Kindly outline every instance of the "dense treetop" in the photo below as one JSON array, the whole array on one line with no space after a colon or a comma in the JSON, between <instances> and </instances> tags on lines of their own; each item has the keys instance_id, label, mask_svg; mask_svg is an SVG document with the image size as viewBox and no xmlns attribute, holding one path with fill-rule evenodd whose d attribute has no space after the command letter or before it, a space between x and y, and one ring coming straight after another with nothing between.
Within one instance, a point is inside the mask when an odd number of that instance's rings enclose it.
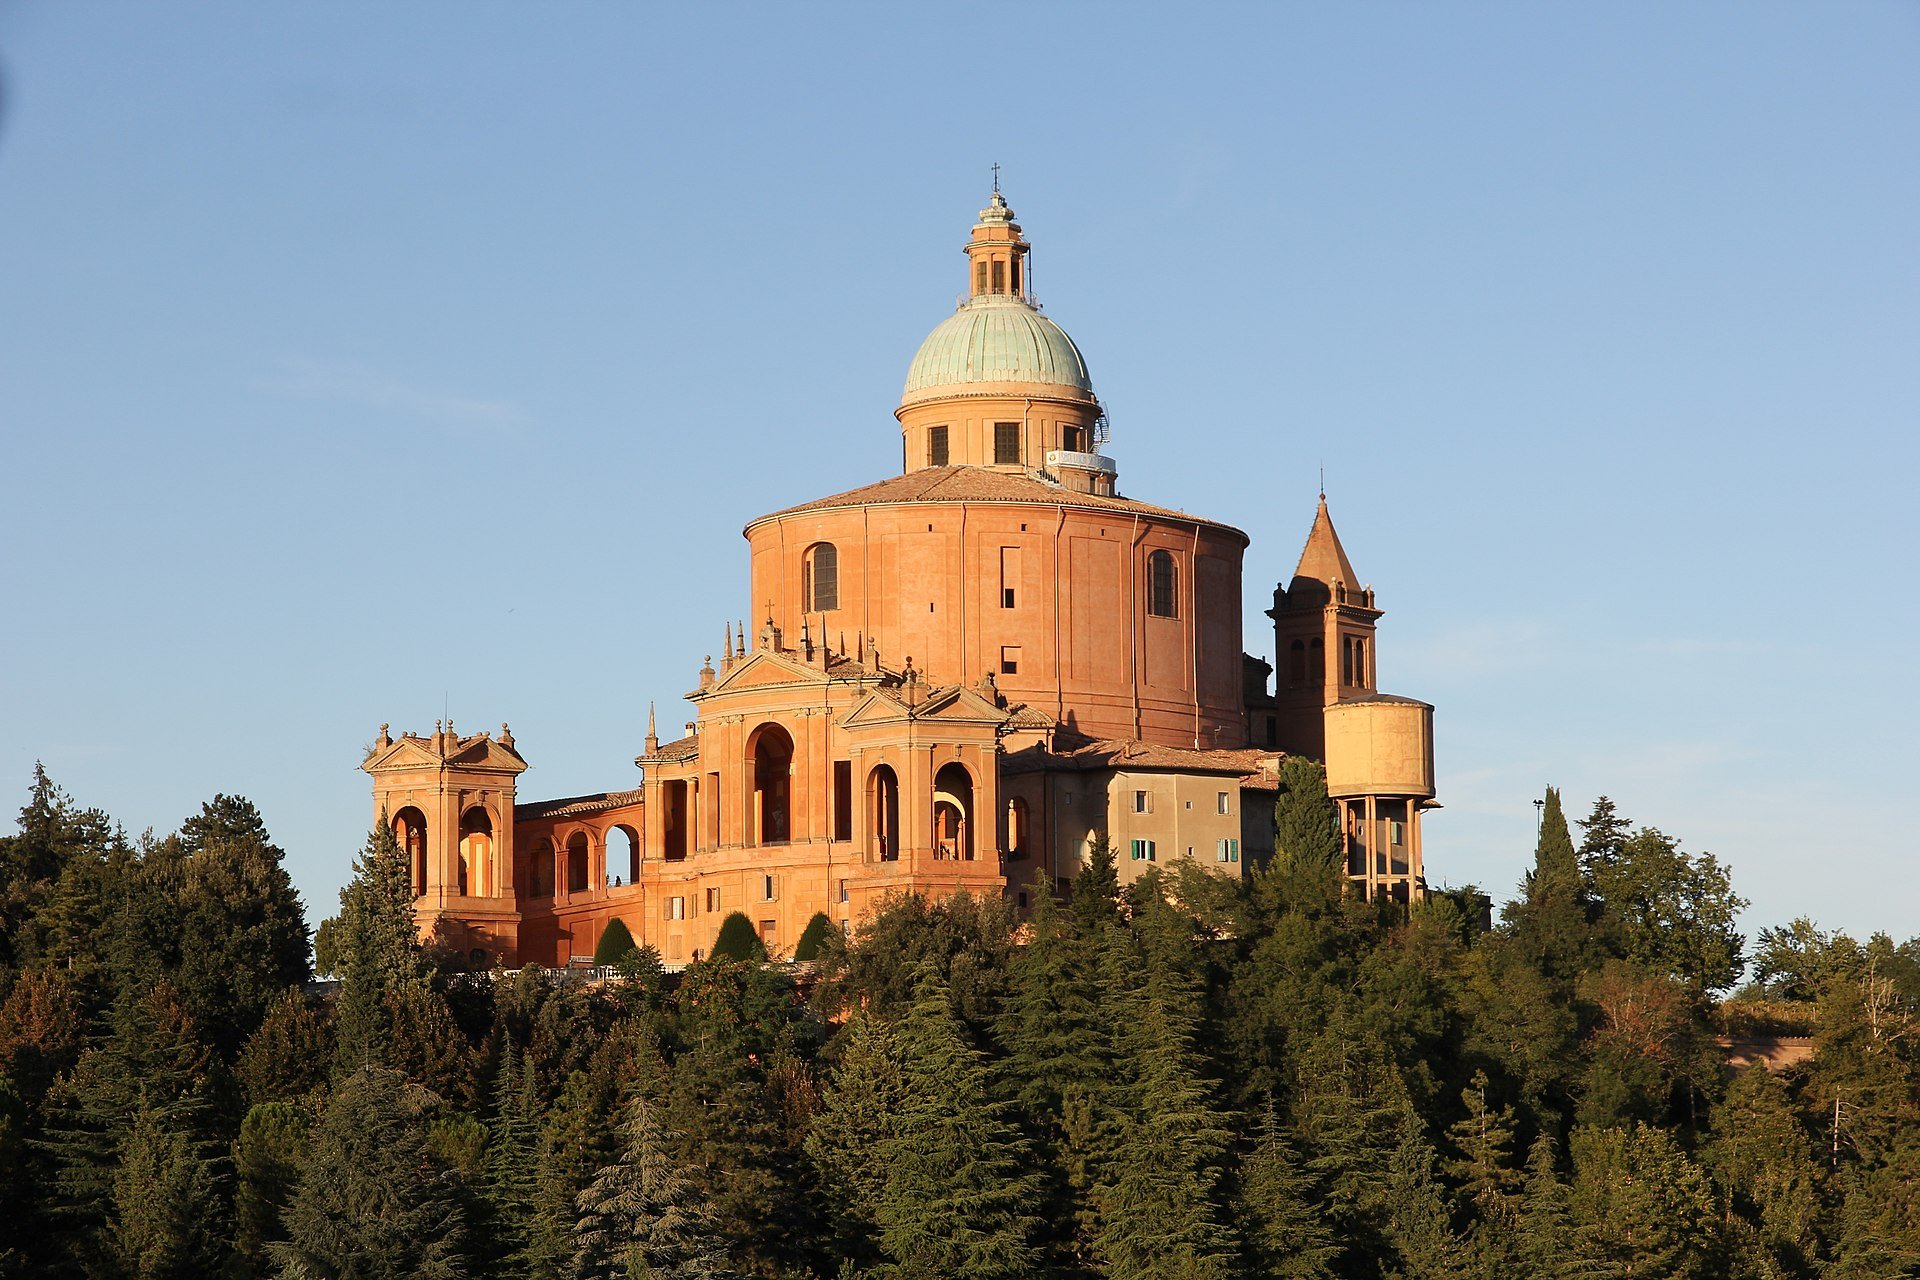
<instances>
[{"instance_id":1,"label":"dense treetop","mask_svg":"<svg viewBox=\"0 0 1920 1280\"><path fill-rule=\"evenodd\" d=\"M1035 884L1024 922L1001 899L893 899L848 938L821 926L809 966L768 965L749 931L678 974L626 934L606 947L619 978L598 985L541 970L463 975L416 941L404 856L383 828L372 833L319 943L337 983L308 984L309 927L261 816L243 799L218 796L167 837L134 840L35 772L15 833L0 839L0 1277L1067 1277L1184 1280L1590 1277L1873 1278L1920 1276L1920 943L1851 938L1802 920L1760 930L1750 954L1726 866L1600 801L1576 824L1548 791L1532 870L1498 914L1475 888L1439 891L1411 907L1358 903L1343 891L1330 809L1316 768L1291 761L1276 815L1278 856L1239 882L1176 866L1122 890L1106 849L1094 848L1067 896ZM1774 1070L1728 1064L1785 1036L1807 1036L1812 1053Z\"/></svg>"}]
</instances>

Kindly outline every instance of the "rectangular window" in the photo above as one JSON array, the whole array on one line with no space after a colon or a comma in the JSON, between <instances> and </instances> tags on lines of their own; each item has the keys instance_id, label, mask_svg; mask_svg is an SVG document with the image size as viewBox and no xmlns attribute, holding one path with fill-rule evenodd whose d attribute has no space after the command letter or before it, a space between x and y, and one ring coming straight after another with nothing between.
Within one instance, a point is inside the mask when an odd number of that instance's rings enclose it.
<instances>
[{"instance_id":1,"label":"rectangular window","mask_svg":"<svg viewBox=\"0 0 1920 1280\"><path fill-rule=\"evenodd\" d=\"M1152 792L1145 790L1135 790L1133 794L1134 798L1133 812L1140 814L1147 814L1153 812L1152 799Z\"/></svg>"},{"instance_id":2,"label":"rectangular window","mask_svg":"<svg viewBox=\"0 0 1920 1280\"><path fill-rule=\"evenodd\" d=\"M686 900L684 896L673 896L666 899L666 920L686 920Z\"/></svg>"},{"instance_id":3,"label":"rectangular window","mask_svg":"<svg viewBox=\"0 0 1920 1280\"><path fill-rule=\"evenodd\" d=\"M929 427L928 436L928 465L934 467L944 467L949 465L948 427L943 425Z\"/></svg>"},{"instance_id":4,"label":"rectangular window","mask_svg":"<svg viewBox=\"0 0 1920 1280\"><path fill-rule=\"evenodd\" d=\"M1217 797L1217 813L1221 815L1231 815L1230 792L1218 792Z\"/></svg>"},{"instance_id":5,"label":"rectangular window","mask_svg":"<svg viewBox=\"0 0 1920 1280\"><path fill-rule=\"evenodd\" d=\"M1016 465L1020 464L1021 424L1017 422L995 422L994 430L995 464L1000 465Z\"/></svg>"},{"instance_id":6,"label":"rectangular window","mask_svg":"<svg viewBox=\"0 0 1920 1280\"><path fill-rule=\"evenodd\" d=\"M1394 820L1388 820L1389 843L1393 845L1404 845L1404 824Z\"/></svg>"},{"instance_id":7,"label":"rectangular window","mask_svg":"<svg viewBox=\"0 0 1920 1280\"><path fill-rule=\"evenodd\" d=\"M710 887L705 890L705 905L708 913L716 913L720 910L721 902L721 890L717 887Z\"/></svg>"},{"instance_id":8,"label":"rectangular window","mask_svg":"<svg viewBox=\"0 0 1920 1280\"><path fill-rule=\"evenodd\" d=\"M1001 650L1001 657L1000 670L1002 674L1011 675L1018 675L1021 652L1020 646L1003 646Z\"/></svg>"},{"instance_id":9,"label":"rectangular window","mask_svg":"<svg viewBox=\"0 0 1920 1280\"><path fill-rule=\"evenodd\" d=\"M762 920L759 925L759 929L762 942L769 951L773 950L777 933L777 922L773 920Z\"/></svg>"},{"instance_id":10,"label":"rectangular window","mask_svg":"<svg viewBox=\"0 0 1920 1280\"><path fill-rule=\"evenodd\" d=\"M851 761L840 760L833 763L833 838L837 841L847 842L852 840L854 806Z\"/></svg>"},{"instance_id":11,"label":"rectangular window","mask_svg":"<svg viewBox=\"0 0 1920 1280\"><path fill-rule=\"evenodd\" d=\"M1145 839L1133 839L1131 843L1130 852L1132 860L1156 861L1154 841Z\"/></svg>"},{"instance_id":12,"label":"rectangular window","mask_svg":"<svg viewBox=\"0 0 1920 1280\"><path fill-rule=\"evenodd\" d=\"M1000 555L1001 607L1009 609L1016 608L1018 586L1020 581L1020 547L1001 547Z\"/></svg>"},{"instance_id":13,"label":"rectangular window","mask_svg":"<svg viewBox=\"0 0 1920 1280\"><path fill-rule=\"evenodd\" d=\"M1240 841L1236 838L1222 838L1217 843L1217 861L1224 863L1238 863L1240 856Z\"/></svg>"},{"instance_id":14,"label":"rectangular window","mask_svg":"<svg viewBox=\"0 0 1920 1280\"><path fill-rule=\"evenodd\" d=\"M838 883L838 900L841 904L850 902L849 881L845 879L841 879Z\"/></svg>"},{"instance_id":15,"label":"rectangular window","mask_svg":"<svg viewBox=\"0 0 1920 1280\"><path fill-rule=\"evenodd\" d=\"M768 875L763 875L763 901L776 901L776 884L775 877Z\"/></svg>"}]
</instances>

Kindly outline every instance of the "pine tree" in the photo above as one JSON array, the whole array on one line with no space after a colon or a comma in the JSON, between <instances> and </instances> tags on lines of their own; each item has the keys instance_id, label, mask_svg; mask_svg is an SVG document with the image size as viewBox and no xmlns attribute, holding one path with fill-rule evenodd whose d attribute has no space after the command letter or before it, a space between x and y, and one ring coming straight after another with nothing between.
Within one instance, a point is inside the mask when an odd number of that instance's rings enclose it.
<instances>
[{"instance_id":1,"label":"pine tree","mask_svg":"<svg viewBox=\"0 0 1920 1280\"><path fill-rule=\"evenodd\" d=\"M383 1059L391 1047L392 1026L389 999L403 989L426 985L427 967L416 929L408 861L383 813L355 864L351 881L341 890L337 934L342 985L336 1006L337 1060L339 1069L350 1072Z\"/></svg>"},{"instance_id":2,"label":"pine tree","mask_svg":"<svg viewBox=\"0 0 1920 1280\"><path fill-rule=\"evenodd\" d=\"M1520 1172L1513 1167L1513 1117L1511 1107L1493 1107L1488 1099L1489 1080L1483 1070L1476 1072L1470 1085L1460 1094L1467 1113L1448 1129L1449 1142L1456 1154L1446 1166L1472 1216L1470 1249L1480 1274L1490 1278L1510 1274L1515 1266L1514 1250L1518 1225Z\"/></svg>"},{"instance_id":3,"label":"pine tree","mask_svg":"<svg viewBox=\"0 0 1920 1280\"><path fill-rule=\"evenodd\" d=\"M1454 1234L1444 1191L1434 1172L1435 1154L1417 1117L1409 1111L1401 1119L1398 1142L1388 1169L1385 1236L1394 1260L1388 1274L1400 1280L1454 1280L1468 1256L1458 1237Z\"/></svg>"},{"instance_id":4,"label":"pine tree","mask_svg":"<svg viewBox=\"0 0 1920 1280\"><path fill-rule=\"evenodd\" d=\"M873 1209L883 1194L887 1170L873 1157L898 1135L898 1116L906 1098L898 1045L891 1025L867 1011L857 1009L837 1038L838 1060L809 1127L804 1148L816 1172L822 1199L835 1226L839 1256L870 1264L878 1259L872 1255Z\"/></svg>"},{"instance_id":5,"label":"pine tree","mask_svg":"<svg viewBox=\"0 0 1920 1280\"><path fill-rule=\"evenodd\" d=\"M537 1151L541 1107L537 1082L518 1045L509 1036L502 1050L494 1084L492 1113L487 1150L487 1202L492 1251L507 1274L527 1274L532 1268L531 1234L537 1184Z\"/></svg>"},{"instance_id":6,"label":"pine tree","mask_svg":"<svg viewBox=\"0 0 1920 1280\"><path fill-rule=\"evenodd\" d=\"M1636 1280L1704 1280L1722 1275L1716 1208L1704 1175L1664 1130L1637 1124L1631 1128L1576 1129L1571 1144L1576 1172L1568 1201L1574 1228L1571 1261L1595 1274L1631 1275Z\"/></svg>"},{"instance_id":7,"label":"pine tree","mask_svg":"<svg viewBox=\"0 0 1920 1280\"><path fill-rule=\"evenodd\" d=\"M1379 1253L1388 1248L1382 1239L1390 1193L1388 1172L1401 1142L1401 1121L1412 1110L1403 1079L1378 1040L1338 1025L1318 1035L1298 1058L1299 1084L1293 1113L1308 1151L1308 1168L1322 1191L1322 1203L1335 1235L1359 1253Z\"/></svg>"},{"instance_id":8,"label":"pine tree","mask_svg":"<svg viewBox=\"0 0 1920 1280\"><path fill-rule=\"evenodd\" d=\"M1210 1101L1215 1090L1203 1079L1192 1042L1193 1019L1171 979L1151 985L1129 1004L1128 1032L1121 1038L1120 1068L1134 1084L1126 1101L1128 1111L1112 1160L1103 1162L1094 1197L1099 1209L1094 1247L1112 1280L1225 1280L1234 1273L1238 1247L1226 1216L1221 1184L1230 1135Z\"/></svg>"},{"instance_id":9,"label":"pine tree","mask_svg":"<svg viewBox=\"0 0 1920 1280\"><path fill-rule=\"evenodd\" d=\"M1310 1177L1269 1096L1263 1105L1253 1143L1240 1168L1239 1220L1243 1223L1246 1253L1252 1275L1282 1280L1333 1280L1342 1250L1327 1225Z\"/></svg>"},{"instance_id":10,"label":"pine tree","mask_svg":"<svg viewBox=\"0 0 1920 1280\"><path fill-rule=\"evenodd\" d=\"M223 1058L230 1060L284 990L308 980L309 939L301 899L284 867L284 853L272 842L255 807L243 798L219 795L182 826L178 844L184 860L179 888L181 926L176 984Z\"/></svg>"},{"instance_id":11,"label":"pine tree","mask_svg":"<svg viewBox=\"0 0 1920 1280\"><path fill-rule=\"evenodd\" d=\"M297 1106L287 1102L273 1101L253 1105L246 1114L233 1148L235 1241L239 1255L251 1274L264 1274L268 1243L286 1238L282 1218L308 1157L310 1144L308 1119Z\"/></svg>"},{"instance_id":12,"label":"pine tree","mask_svg":"<svg viewBox=\"0 0 1920 1280\"><path fill-rule=\"evenodd\" d=\"M428 1157L426 1111L433 1099L396 1071L368 1066L341 1077L313 1136L312 1154L284 1216L289 1239L268 1248L284 1278L326 1277L365 1280L455 1280L468 1274L462 1258L467 1234L456 1177Z\"/></svg>"},{"instance_id":13,"label":"pine tree","mask_svg":"<svg viewBox=\"0 0 1920 1280\"><path fill-rule=\"evenodd\" d=\"M618 1160L599 1171L578 1201L579 1216L574 1233L573 1275L579 1280L625 1280L630 1277L646 1277L650 1280L715 1280L730 1275L720 1234L705 1201L704 1188L672 1158L672 1137L664 1127L657 1106L637 1089L626 1104Z\"/></svg>"},{"instance_id":14,"label":"pine tree","mask_svg":"<svg viewBox=\"0 0 1920 1280\"><path fill-rule=\"evenodd\" d=\"M1791 1273L1804 1273L1815 1262L1818 1246L1816 1223L1820 1208L1819 1174L1811 1139L1796 1115L1786 1086L1763 1063L1755 1063L1736 1076L1711 1116L1712 1137L1704 1152L1704 1163L1736 1205L1755 1217L1760 1244L1779 1267Z\"/></svg>"},{"instance_id":15,"label":"pine tree","mask_svg":"<svg viewBox=\"0 0 1920 1280\"><path fill-rule=\"evenodd\" d=\"M247 1039L234 1066L234 1075L249 1104L300 1098L313 1092L325 1084L333 1057L332 1026L303 991L291 987L270 1005L258 1029Z\"/></svg>"},{"instance_id":16,"label":"pine tree","mask_svg":"<svg viewBox=\"0 0 1920 1280\"><path fill-rule=\"evenodd\" d=\"M900 1280L1021 1280L1034 1274L1038 1255L1033 1242L1039 1224L1030 1211L1035 1186L1027 1146L1013 1120L1011 1106L995 1095L985 1057L969 1043L945 984L929 970L899 1033L906 1100L900 1111L898 1132L873 1154L886 1171L885 1187L874 1208L882 1245Z\"/></svg>"},{"instance_id":17,"label":"pine tree","mask_svg":"<svg viewBox=\"0 0 1920 1280\"><path fill-rule=\"evenodd\" d=\"M1544 1134L1535 1139L1529 1153L1524 1191L1516 1230L1515 1249L1520 1265L1517 1272L1536 1280L1555 1280L1568 1274L1567 1257L1574 1237L1566 1185L1560 1180L1556 1167L1556 1150L1552 1138Z\"/></svg>"},{"instance_id":18,"label":"pine tree","mask_svg":"<svg viewBox=\"0 0 1920 1280\"><path fill-rule=\"evenodd\" d=\"M113 1178L106 1237L107 1251L119 1275L131 1280L198 1280L218 1272L227 1253L220 1236L214 1177L209 1162L198 1155L191 1135L167 1121L165 1108L155 1105L143 1088L138 1092L131 1125L121 1142Z\"/></svg>"}]
</instances>

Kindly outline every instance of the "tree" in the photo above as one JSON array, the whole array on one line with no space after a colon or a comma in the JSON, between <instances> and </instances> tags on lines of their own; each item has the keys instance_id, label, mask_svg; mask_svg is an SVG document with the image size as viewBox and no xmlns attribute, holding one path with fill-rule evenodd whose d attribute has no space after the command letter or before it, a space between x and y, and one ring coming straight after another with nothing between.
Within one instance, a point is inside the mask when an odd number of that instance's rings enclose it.
<instances>
[{"instance_id":1,"label":"tree","mask_svg":"<svg viewBox=\"0 0 1920 1280\"><path fill-rule=\"evenodd\" d=\"M350 1072L382 1059L390 1047L392 1028L390 997L404 989L426 986L427 966L415 922L409 863L384 813L355 864L353 876L340 893L341 909L336 930L342 984L336 1008L337 1058L340 1069Z\"/></svg>"},{"instance_id":2,"label":"tree","mask_svg":"<svg viewBox=\"0 0 1920 1280\"><path fill-rule=\"evenodd\" d=\"M1210 1102L1214 1091L1202 1077L1192 1043L1192 1020L1164 984L1152 984L1130 1003L1127 1031L1121 1041L1121 1062L1126 1078L1135 1082L1113 1159L1102 1163L1095 1197L1100 1210L1094 1246L1112 1280L1226 1280L1235 1270L1237 1243L1226 1218L1221 1183L1230 1135Z\"/></svg>"},{"instance_id":3,"label":"tree","mask_svg":"<svg viewBox=\"0 0 1920 1280\"><path fill-rule=\"evenodd\" d=\"M131 1280L199 1280L220 1270L226 1251L220 1235L220 1220L211 1165L196 1152L191 1135L167 1120L165 1108L155 1104L143 1088L139 1091L130 1126L120 1146L118 1164L114 1174L107 1232L108 1254L115 1261L118 1274Z\"/></svg>"},{"instance_id":4,"label":"tree","mask_svg":"<svg viewBox=\"0 0 1920 1280\"><path fill-rule=\"evenodd\" d=\"M1515 1251L1520 1264L1517 1273L1544 1280L1554 1280L1567 1274L1567 1256L1572 1244L1573 1229L1567 1189L1557 1172L1555 1143L1549 1135L1543 1134L1536 1138L1529 1152L1524 1189L1515 1240Z\"/></svg>"},{"instance_id":5,"label":"tree","mask_svg":"<svg viewBox=\"0 0 1920 1280\"><path fill-rule=\"evenodd\" d=\"M1015 923L1010 905L1002 895L981 896L959 893L940 900L911 893L889 895L863 918L850 943L831 938L817 965L822 981L816 1003L831 1014L858 1003L891 1018L912 1004L921 965L932 963L952 990L956 1008L972 1028L981 1029L996 1013L1004 991Z\"/></svg>"},{"instance_id":6,"label":"tree","mask_svg":"<svg viewBox=\"0 0 1920 1280\"><path fill-rule=\"evenodd\" d=\"M885 1187L875 1207L881 1244L901 1280L1023 1280L1034 1273L1038 1255L1033 1241L1039 1224L1029 1209L1036 1183L1028 1169L1029 1153L1006 1102L995 1094L985 1057L970 1044L945 983L929 968L900 1031L900 1045L906 1100L898 1116L898 1131L874 1153L886 1172Z\"/></svg>"},{"instance_id":7,"label":"tree","mask_svg":"<svg viewBox=\"0 0 1920 1280\"><path fill-rule=\"evenodd\" d=\"M324 1086L332 1059L333 1042L330 1023L303 991L291 987L268 1007L264 1020L242 1047L233 1072L249 1104L302 1097Z\"/></svg>"},{"instance_id":8,"label":"tree","mask_svg":"<svg viewBox=\"0 0 1920 1280\"><path fill-rule=\"evenodd\" d=\"M537 1082L518 1045L508 1037L501 1053L494 1084L492 1114L487 1143L486 1193L492 1253L500 1259L504 1271L525 1275L533 1270L532 1230L538 1174L537 1153L541 1109Z\"/></svg>"},{"instance_id":9,"label":"tree","mask_svg":"<svg viewBox=\"0 0 1920 1280\"><path fill-rule=\"evenodd\" d=\"M610 921L594 951L592 961L595 966L611 966L625 960L638 949L630 931L623 921L616 917Z\"/></svg>"},{"instance_id":10,"label":"tree","mask_svg":"<svg viewBox=\"0 0 1920 1280\"><path fill-rule=\"evenodd\" d=\"M1324 765L1303 756L1288 756L1280 766L1275 814L1275 867L1287 874L1289 879L1304 884L1322 884L1331 872L1341 872L1341 846L1338 812L1328 795Z\"/></svg>"},{"instance_id":11,"label":"tree","mask_svg":"<svg viewBox=\"0 0 1920 1280\"><path fill-rule=\"evenodd\" d=\"M1400 1280L1453 1280L1466 1259L1466 1252L1451 1226L1445 1194L1434 1172L1435 1154L1417 1117L1408 1111L1401 1118L1398 1142L1388 1168L1385 1236L1396 1262L1392 1274Z\"/></svg>"},{"instance_id":12,"label":"tree","mask_svg":"<svg viewBox=\"0 0 1920 1280\"><path fill-rule=\"evenodd\" d=\"M764 963L768 958L766 948L749 918L736 910L725 917L710 952L710 959Z\"/></svg>"},{"instance_id":13,"label":"tree","mask_svg":"<svg viewBox=\"0 0 1920 1280\"><path fill-rule=\"evenodd\" d=\"M637 1089L626 1102L618 1160L599 1171L578 1201L573 1274L580 1280L622 1280L629 1277L647 1277L651 1280L716 1280L727 1275L726 1254L705 1201L704 1188L671 1156L672 1137L663 1125L656 1105Z\"/></svg>"},{"instance_id":14,"label":"tree","mask_svg":"<svg viewBox=\"0 0 1920 1280\"><path fill-rule=\"evenodd\" d=\"M368 1065L340 1078L313 1136L312 1154L284 1216L289 1239L268 1247L282 1276L374 1280L455 1280L468 1274L462 1258L468 1232L456 1177L428 1156L428 1114L435 1100L396 1071Z\"/></svg>"},{"instance_id":15,"label":"tree","mask_svg":"<svg viewBox=\"0 0 1920 1280\"><path fill-rule=\"evenodd\" d=\"M804 1141L804 1149L817 1174L822 1199L834 1224L838 1255L868 1264L877 1261L871 1242L875 1234L874 1211L884 1192L887 1170L873 1157L897 1137L899 1113L907 1099L897 1039L890 1024L865 1009L857 1009L834 1042L838 1058Z\"/></svg>"},{"instance_id":16,"label":"tree","mask_svg":"<svg viewBox=\"0 0 1920 1280\"><path fill-rule=\"evenodd\" d=\"M1816 1222L1820 1209L1819 1173L1811 1138L1796 1115L1787 1088L1764 1064L1756 1062L1736 1076L1712 1116L1712 1137L1704 1151L1704 1163L1735 1205L1755 1218L1760 1242L1775 1266L1791 1274L1804 1274L1815 1261L1818 1247Z\"/></svg>"},{"instance_id":17,"label":"tree","mask_svg":"<svg viewBox=\"0 0 1920 1280\"><path fill-rule=\"evenodd\" d=\"M309 938L301 899L284 867L284 853L271 842L258 811L244 798L219 795L183 824L178 842L185 861L181 883L178 971L174 978L189 1006L225 1058L230 1060L283 991L308 979Z\"/></svg>"},{"instance_id":18,"label":"tree","mask_svg":"<svg viewBox=\"0 0 1920 1280\"><path fill-rule=\"evenodd\" d=\"M1341 1249L1328 1227L1311 1180L1269 1097L1263 1106L1253 1145L1241 1165L1239 1211L1251 1274L1276 1280L1333 1280Z\"/></svg>"},{"instance_id":19,"label":"tree","mask_svg":"<svg viewBox=\"0 0 1920 1280\"><path fill-rule=\"evenodd\" d=\"M1603 860L1593 882L1603 909L1603 922L1618 939L1621 955L1657 972L1674 976L1699 993L1730 988L1741 974L1744 939L1734 926L1748 902L1733 891L1729 871L1710 854L1686 855L1676 841L1653 828L1642 828Z\"/></svg>"},{"instance_id":20,"label":"tree","mask_svg":"<svg viewBox=\"0 0 1920 1280\"><path fill-rule=\"evenodd\" d=\"M1470 1207L1474 1224L1473 1248L1487 1274L1501 1274L1506 1268L1519 1213L1516 1193L1522 1176L1513 1166L1513 1115L1510 1107L1493 1107L1488 1096L1490 1083L1484 1071L1478 1071L1460 1097L1467 1113L1448 1129L1448 1141L1456 1154L1446 1165L1462 1200Z\"/></svg>"},{"instance_id":21,"label":"tree","mask_svg":"<svg viewBox=\"0 0 1920 1280\"><path fill-rule=\"evenodd\" d=\"M1506 908L1506 925L1519 951L1544 973L1562 981L1572 981L1591 960L1591 908L1557 788L1548 787L1542 807L1534 866L1525 879L1522 899Z\"/></svg>"},{"instance_id":22,"label":"tree","mask_svg":"<svg viewBox=\"0 0 1920 1280\"><path fill-rule=\"evenodd\" d=\"M267 1244L284 1238L283 1216L309 1155L309 1119L296 1105L287 1102L272 1101L256 1104L248 1110L233 1148L235 1241L238 1252L253 1274L264 1274Z\"/></svg>"},{"instance_id":23,"label":"tree","mask_svg":"<svg viewBox=\"0 0 1920 1280\"><path fill-rule=\"evenodd\" d=\"M794 948L793 959L797 962L812 962L817 960L823 949L832 938L835 931L833 923L824 912L816 912L810 919Z\"/></svg>"},{"instance_id":24,"label":"tree","mask_svg":"<svg viewBox=\"0 0 1920 1280\"><path fill-rule=\"evenodd\" d=\"M1574 1235L1569 1260L1593 1274L1631 1276L1634 1280L1703 1279L1724 1275L1718 1250L1717 1211L1705 1176L1664 1130L1636 1124L1630 1128L1577 1129L1571 1142L1575 1174L1568 1201Z\"/></svg>"}]
</instances>

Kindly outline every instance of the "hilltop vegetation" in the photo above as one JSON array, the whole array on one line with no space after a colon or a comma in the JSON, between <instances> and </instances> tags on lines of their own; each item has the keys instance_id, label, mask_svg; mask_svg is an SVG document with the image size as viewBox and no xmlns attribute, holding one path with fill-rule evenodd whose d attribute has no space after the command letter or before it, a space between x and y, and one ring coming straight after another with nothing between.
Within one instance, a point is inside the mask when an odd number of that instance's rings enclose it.
<instances>
[{"instance_id":1,"label":"hilltop vegetation","mask_svg":"<svg viewBox=\"0 0 1920 1280\"><path fill-rule=\"evenodd\" d=\"M847 940L819 929L814 974L721 956L668 976L647 948L610 947L624 979L595 986L542 972L456 977L414 940L403 856L383 830L370 837L324 939L337 993L310 994L305 914L260 816L247 801L219 796L169 837L133 839L37 774L16 832L0 847L0 1275L70 1277L1020 1277L1209 1278L1810 1277L1861 1280L1920 1274L1920 945L1826 933L1805 920L1762 933L1748 957L1726 868L1598 802L1574 834L1549 791L1533 870L1496 917L1476 890L1442 891L1410 909L1357 903L1343 892L1325 793L1293 764L1276 861L1238 884L1180 867L1124 891L1100 849L1061 903L1042 892L1024 928L1003 901L898 899ZM1811 1033L1814 1054L1782 1070L1730 1070L1718 1034Z\"/></svg>"}]
</instances>

